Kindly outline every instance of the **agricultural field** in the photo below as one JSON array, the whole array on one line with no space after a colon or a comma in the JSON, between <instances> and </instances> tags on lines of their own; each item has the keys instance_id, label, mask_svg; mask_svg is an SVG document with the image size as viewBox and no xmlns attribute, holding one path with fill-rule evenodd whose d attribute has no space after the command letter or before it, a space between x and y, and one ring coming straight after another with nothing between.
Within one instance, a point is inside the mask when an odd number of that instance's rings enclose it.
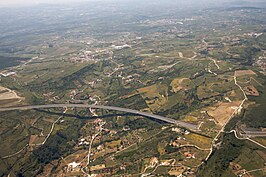
<instances>
[{"instance_id":1,"label":"agricultural field","mask_svg":"<svg viewBox=\"0 0 266 177\"><path fill-rule=\"evenodd\" d=\"M25 99L22 97L18 96L16 92L4 87L1 87L0 85L0 104L3 106L10 106L14 105L19 104L19 102L23 101Z\"/></svg>"},{"instance_id":2,"label":"agricultural field","mask_svg":"<svg viewBox=\"0 0 266 177\"><path fill-rule=\"evenodd\" d=\"M228 177L237 175L265 177L266 163L265 115L266 85L265 69L266 64L265 3L238 7L231 3L190 6L186 5L182 8L176 3L169 0L165 3L147 0L135 6L133 2L122 3L105 2L78 3L72 6L66 5L41 5L33 8L29 16L27 8L9 10L0 7L0 41L0 150L0 176L154 176L224 176ZM76 105L95 105L84 108ZM37 105L44 105L52 107L33 107ZM8 26L11 30L6 30L1 26ZM52 105L63 105L56 108Z\"/></svg>"}]
</instances>

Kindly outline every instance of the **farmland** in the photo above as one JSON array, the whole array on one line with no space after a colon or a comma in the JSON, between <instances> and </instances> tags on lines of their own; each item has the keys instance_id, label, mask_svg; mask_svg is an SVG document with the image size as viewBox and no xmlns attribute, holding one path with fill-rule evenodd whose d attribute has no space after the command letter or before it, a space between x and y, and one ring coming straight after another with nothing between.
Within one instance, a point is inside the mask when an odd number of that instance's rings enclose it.
<instances>
[{"instance_id":1,"label":"farmland","mask_svg":"<svg viewBox=\"0 0 266 177\"><path fill-rule=\"evenodd\" d=\"M29 16L27 8L7 11L4 7L0 13L0 19L4 26L10 26L13 30L7 31L0 28L0 57L0 75L0 108L28 105L73 104L105 105L131 109L158 115L191 124L197 128L193 130L147 117L111 110L88 108L73 108L69 107L10 111L0 112L0 153L1 159L0 176L86 176L90 175L115 176L147 176L151 175L172 176L207 176L233 176L247 173L252 176L265 176L265 153L265 137L248 137L244 130L256 131L260 133L265 131L265 97L266 93L265 70L266 58L265 9L252 7L236 7L232 4L223 4L223 8L211 5L203 6L179 8L179 4L168 1L164 4L147 1L136 6L123 2L116 4L107 1L108 7L102 2L78 3L72 7L67 5L59 6L41 5L32 10Z\"/></svg>"}]
</instances>

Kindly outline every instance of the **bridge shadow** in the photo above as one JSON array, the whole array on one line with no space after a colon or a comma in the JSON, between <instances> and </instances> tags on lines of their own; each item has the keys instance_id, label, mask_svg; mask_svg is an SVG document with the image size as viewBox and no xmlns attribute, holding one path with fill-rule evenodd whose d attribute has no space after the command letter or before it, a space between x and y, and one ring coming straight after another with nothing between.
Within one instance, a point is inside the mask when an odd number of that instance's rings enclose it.
<instances>
[{"instance_id":1,"label":"bridge shadow","mask_svg":"<svg viewBox=\"0 0 266 177\"><path fill-rule=\"evenodd\" d=\"M45 113L47 114L61 116L74 118L86 120L87 119L91 119L93 120L99 118L106 118L120 116L129 116L140 117L144 117L148 119L158 123L161 124L166 124L166 122L156 119L149 117L136 114L130 113L117 113L109 114L98 116L82 116L78 114L73 114L63 113L53 112L48 110L40 109L34 109L35 111Z\"/></svg>"}]
</instances>

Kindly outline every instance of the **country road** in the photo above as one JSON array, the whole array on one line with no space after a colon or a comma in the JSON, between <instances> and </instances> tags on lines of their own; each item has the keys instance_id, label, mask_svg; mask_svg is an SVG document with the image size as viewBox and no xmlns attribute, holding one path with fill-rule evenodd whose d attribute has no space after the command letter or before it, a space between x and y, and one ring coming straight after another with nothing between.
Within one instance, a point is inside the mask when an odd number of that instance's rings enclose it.
<instances>
[{"instance_id":1,"label":"country road","mask_svg":"<svg viewBox=\"0 0 266 177\"><path fill-rule=\"evenodd\" d=\"M87 108L102 109L118 111L130 113L152 118L172 124L192 130L198 130L198 125L188 123L161 116L135 110L131 109L117 107L109 106L98 105L78 104L51 104L47 105L38 105L24 106L14 107L0 108L0 112L7 111L23 110L38 109L58 108L62 108L66 107L71 108Z\"/></svg>"},{"instance_id":2,"label":"country road","mask_svg":"<svg viewBox=\"0 0 266 177\"><path fill-rule=\"evenodd\" d=\"M223 132L224 134L224 130L228 123L234 118L237 113L241 112L242 109L244 104L248 99L246 94L242 87L238 84L237 77L235 74L233 77L235 85L240 89L243 94L244 98L241 103L230 116L224 124L220 131L219 131L215 137L212 142L212 148L210 149L210 153L208 155L205 159L206 162L210 157L213 152L214 147L216 144L216 140L217 142L219 137ZM211 59L215 64L217 67L217 69L220 69L220 66L218 65L216 60L212 59ZM203 38L203 42L206 43L204 40ZM252 141L254 140L249 140Z\"/></svg>"}]
</instances>

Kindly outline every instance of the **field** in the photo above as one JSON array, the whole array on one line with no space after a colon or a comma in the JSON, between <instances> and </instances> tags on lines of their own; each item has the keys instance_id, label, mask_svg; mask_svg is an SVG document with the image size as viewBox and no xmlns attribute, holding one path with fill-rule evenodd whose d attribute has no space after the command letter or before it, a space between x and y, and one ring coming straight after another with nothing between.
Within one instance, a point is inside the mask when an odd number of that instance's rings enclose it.
<instances>
[{"instance_id":1,"label":"field","mask_svg":"<svg viewBox=\"0 0 266 177\"><path fill-rule=\"evenodd\" d=\"M266 40L265 35L266 14L263 4L255 7L247 2L239 6L231 2L219 4L194 2L192 6L168 0L164 1L101 2L79 3L72 5L41 5L31 8L31 14L27 8L10 9L0 8L0 40L0 107L48 104L90 104L112 106L146 112L184 122L185 127L155 119L119 111L101 109L61 108L38 109L23 111L0 112L0 156L0 176L89 176L153 176L234 176L246 172L251 176L263 177L266 173L261 170L265 162L265 149L246 139L240 126L259 129L265 128L265 102L266 98L265 69ZM253 138L259 143L265 146L265 138Z\"/></svg>"},{"instance_id":2,"label":"field","mask_svg":"<svg viewBox=\"0 0 266 177\"><path fill-rule=\"evenodd\" d=\"M162 106L164 106L166 103L168 99L168 95L167 91L168 91L167 87L160 84L161 85L153 85L143 88L138 89L138 93L141 94L142 98L144 99L146 103L153 112L156 112L156 110L160 110Z\"/></svg>"},{"instance_id":3,"label":"field","mask_svg":"<svg viewBox=\"0 0 266 177\"><path fill-rule=\"evenodd\" d=\"M7 106L5 107L15 105L24 100L24 98L19 96L18 96L16 92L4 87L0 86L0 104L3 106Z\"/></svg>"},{"instance_id":4,"label":"field","mask_svg":"<svg viewBox=\"0 0 266 177\"><path fill-rule=\"evenodd\" d=\"M177 92L181 90L184 90L185 91L190 89L191 88L190 83L191 85L191 80L187 78L177 78L175 79L170 83L171 89L172 87L171 92L172 92L176 93Z\"/></svg>"},{"instance_id":5,"label":"field","mask_svg":"<svg viewBox=\"0 0 266 177\"><path fill-rule=\"evenodd\" d=\"M0 61L1 65L0 66L0 70L4 69L5 68L12 67L18 65L23 62L26 62L30 59L28 58L12 57L4 56L0 56Z\"/></svg>"},{"instance_id":6,"label":"field","mask_svg":"<svg viewBox=\"0 0 266 177\"><path fill-rule=\"evenodd\" d=\"M239 106L241 102L242 101L232 101L234 102L227 103L223 103L223 102L215 104L214 106L207 108L207 113L217 121L220 126L226 125L225 124L230 117L236 110Z\"/></svg>"},{"instance_id":7,"label":"field","mask_svg":"<svg viewBox=\"0 0 266 177\"><path fill-rule=\"evenodd\" d=\"M204 137L204 136L192 133L188 134L190 135L186 135L184 136L189 143L190 141L190 143L195 145L202 149L209 149L210 147L210 146L212 139L207 137Z\"/></svg>"},{"instance_id":8,"label":"field","mask_svg":"<svg viewBox=\"0 0 266 177\"><path fill-rule=\"evenodd\" d=\"M256 73L254 71L250 70L238 70L236 71L235 72L235 76L237 77L247 75L256 75Z\"/></svg>"}]
</instances>

